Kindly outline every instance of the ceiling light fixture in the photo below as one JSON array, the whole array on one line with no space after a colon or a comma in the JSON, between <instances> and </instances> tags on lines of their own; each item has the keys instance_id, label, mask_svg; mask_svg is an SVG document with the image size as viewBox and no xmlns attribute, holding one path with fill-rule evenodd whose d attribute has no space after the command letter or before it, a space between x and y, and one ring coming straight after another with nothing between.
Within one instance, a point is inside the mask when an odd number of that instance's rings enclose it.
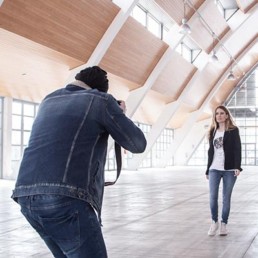
<instances>
[{"instance_id":1,"label":"ceiling light fixture","mask_svg":"<svg viewBox=\"0 0 258 258\"><path fill-rule=\"evenodd\" d=\"M232 70L229 72L228 78L227 76L227 79L233 81L231 80L235 80L235 77Z\"/></svg>"},{"instance_id":2,"label":"ceiling light fixture","mask_svg":"<svg viewBox=\"0 0 258 258\"><path fill-rule=\"evenodd\" d=\"M212 50L212 55L210 57L210 62L211 62L215 63L219 61L219 60L216 54L215 45L215 34L216 33L212 32L213 41Z\"/></svg>"},{"instance_id":3,"label":"ceiling light fixture","mask_svg":"<svg viewBox=\"0 0 258 258\"><path fill-rule=\"evenodd\" d=\"M182 20L182 25L181 25L179 33L183 34L187 35L185 34L189 34L191 33L191 29L189 25L187 24L186 11L186 0L184 2L184 16L183 16L184 18Z\"/></svg>"},{"instance_id":4,"label":"ceiling light fixture","mask_svg":"<svg viewBox=\"0 0 258 258\"><path fill-rule=\"evenodd\" d=\"M213 51L213 53L210 58L210 61L214 63L218 62L219 60L216 54L216 51Z\"/></svg>"},{"instance_id":5,"label":"ceiling light fixture","mask_svg":"<svg viewBox=\"0 0 258 258\"><path fill-rule=\"evenodd\" d=\"M231 69L227 78L227 79L232 81L236 79L233 73L233 68L232 57L231 60Z\"/></svg>"},{"instance_id":6,"label":"ceiling light fixture","mask_svg":"<svg viewBox=\"0 0 258 258\"><path fill-rule=\"evenodd\" d=\"M192 0L185 0L184 3L186 4L195 11L195 13L199 16L200 20L203 24L204 26L210 34L214 36L216 39L218 43L219 47L221 47L231 60L232 65L235 64L235 68L236 68L243 74L241 75L245 75L245 73L239 66L236 60L230 53L228 50L223 44L219 38L213 31L209 25L201 15L200 13L195 7L191 1ZM236 78L233 73L232 68L228 76L230 80L236 79ZM220 4L221 4L220 0L217 0L217 3ZM232 77L231 75L232 73Z\"/></svg>"}]
</instances>

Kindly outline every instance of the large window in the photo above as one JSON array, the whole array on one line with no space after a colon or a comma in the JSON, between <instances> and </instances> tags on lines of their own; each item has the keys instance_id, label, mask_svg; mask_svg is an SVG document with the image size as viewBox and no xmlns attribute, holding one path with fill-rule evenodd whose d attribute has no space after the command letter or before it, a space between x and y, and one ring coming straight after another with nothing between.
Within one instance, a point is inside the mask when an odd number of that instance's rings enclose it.
<instances>
[{"instance_id":1,"label":"large window","mask_svg":"<svg viewBox=\"0 0 258 258\"><path fill-rule=\"evenodd\" d=\"M218 9L225 19L227 22L239 9L239 8L236 2L237 1L227 1L215 0L215 3Z\"/></svg>"},{"instance_id":2,"label":"large window","mask_svg":"<svg viewBox=\"0 0 258 258\"><path fill-rule=\"evenodd\" d=\"M191 63L195 63L194 62L202 51L189 37L185 37L183 41L180 43L176 49L177 52L185 59L189 62Z\"/></svg>"},{"instance_id":3,"label":"large window","mask_svg":"<svg viewBox=\"0 0 258 258\"><path fill-rule=\"evenodd\" d=\"M241 85L236 92L235 91L229 99L225 104L230 111L233 117L236 124L239 128L242 145L242 165L258 165L258 102L258 68L256 68L246 81L246 82ZM207 154L208 144L207 139L205 136L204 138L192 156L187 165L207 165Z\"/></svg>"},{"instance_id":4,"label":"large window","mask_svg":"<svg viewBox=\"0 0 258 258\"><path fill-rule=\"evenodd\" d=\"M155 1L149 0L140 0L138 4L139 5L136 5L131 14L132 17L139 22L158 38L163 39L168 32L173 23L169 18L155 3Z\"/></svg>"},{"instance_id":5,"label":"large window","mask_svg":"<svg viewBox=\"0 0 258 258\"><path fill-rule=\"evenodd\" d=\"M174 133L173 129L169 129L165 128L160 136L155 143L152 149L152 162L151 166L153 167L157 166L159 162L165 154L168 148L174 139ZM172 156L170 160L167 164L168 166L172 166L173 164L173 158Z\"/></svg>"},{"instance_id":6,"label":"large window","mask_svg":"<svg viewBox=\"0 0 258 258\"><path fill-rule=\"evenodd\" d=\"M151 130L151 126L146 124L138 123L137 122L137 126L141 129L145 136L147 136L147 135L150 131ZM151 152L149 152L147 156L143 161L141 165L141 167L151 167ZM133 158L133 154L131 152L125 151L125 156L124 163L125 163L123 167L126 168L127 168L128 159L129 160Z\"/></svg>"},{"instance_id":7,"label":"large window","mask_svg":"<svg viewBox=\"0 0 258 258\"><path fill-rule=\"evenodd\" d=\"M151 153L152 155L151 150L149 153L148 151L147 157L144 159L143 160L140 167L145 167L143 168L151 167L152 156ZM146 137L151 130L151 125L143 124L139 124L139 126L144 133Z\"/></svg>"},{"instance_id":8,"label":"large window","mask_svg":"<svg viewBox=\"0 0 258 258\"><path fill-rule=\"evenodd\" d=\"M16 177L18 170L20 162L24 149L27 147L29 138L31 131L32 125L35 118L37 112L38 104L14 100L12 104L12 124L11 147L12 145L11 151L12 155L11 162L12 174Z\"/></svg>"},{"instance_id":9,"label":"large window","mask_svg":"<svg viewBox=\"0 0 258 258\"><path fill-rule=\"evenodd\" d=\"M171 129L165 128L161 134L157 139L151 150L152 151L149 151L146 158L142 161L141 168L148 168L155 167L159 162L162 158L170 145L172 142L174 138L174 133L173 129ZM173 165L173 159L171 156L171 160L168 163L168 165ZM150 128L152 127L148 126L148 130L152 129ZM146 133L147 135L147 131L146 129Z\"/></svg>"},{"instance_id":10,"label":"large window","mask_svg":"<svg viewBox=\"0 0 258 258\"><path fill-rule=\"evenodd\" d=\"M153 146L151 150L143 160L140 166L142 168L150 168L156 165L164 155L174 138L174 133L173 129L171 129L165 128ZM108 154L105 168L107 171L116 169L116 164L114 148L112 148ZM123 169L127 169L128 165L128 161L133 158L134 153L133 155L130 151L123 150L123 163L122 165ZM137 123L137 126L142 130L145 135L146 136L147 136L151 129L151 125L144 124L140 123ZM172 166L173 164L173 157L171 157L171 159L168 164L168 165Z\"/></svg>"},{"instance_id":11,"label":"large window","mask_svg":"<svg viewBox=\"0 0 258 258\"><path fill-rule=\"evenodd\" d=\"M107 171L111 171L116 170L116 158L115 153L114 146L112 146L107 156L107 158L105 166L105 170ZM123 159L122 168L125 169L128 167L128 160L129 160L133 158L133 154L132 153L128 151L123 149L122 151ZM152 126L144 124L137 123L137 126L142 130L145 135L145 137L150 130ZM150 161L151 154L144 162L144 166L149 167L151 163L151 159Z\"/></svg>"},{"instance_id":12,"label":"large window","mask_svg":"<svg viewBox=\"0 0 258 258\"><path fill-rule=\"evenodd\" d=\"M235 121L240 130L240 134L242 143L242 163L245 165L258 165L258 152L256 151L258 146L258 68L256 70L234 95L227 105L231 113L235 119Z\"/></svg>"}]
</instances>

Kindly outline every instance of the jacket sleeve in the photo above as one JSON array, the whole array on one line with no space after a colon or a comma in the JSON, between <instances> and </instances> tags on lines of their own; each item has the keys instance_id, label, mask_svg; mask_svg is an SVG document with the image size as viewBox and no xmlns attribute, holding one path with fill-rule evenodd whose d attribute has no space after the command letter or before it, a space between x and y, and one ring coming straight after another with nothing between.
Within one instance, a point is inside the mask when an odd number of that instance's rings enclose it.
<instances>
[{"instance_id":1,"label":"jacket sleeve","mask_svg":"<svg viewBox=\"0 0 258 258\"><path fill-rule=\"evenodd\" d=\"M241 141L239 133L239 129L237 127L234 131L234 166L235 168L240 170L241 171L242 171L241 164L241 158L242 160L241 153Z\"/></svg>"},{"instance_id":2,"label":"jacket sleeve","mask_svg":"<svg viewBox=\"0 0 258 258\"><path fill-rule=\"evenodd\" d=\"M107 101L106 111L105 118L105 127L108 132L117 143L125 149L133 153L140 153L144 152L147 144L146 139L143 133L140 128L139 128L124 114L122 110L119 106L114 98L110 95Z\"/></svg>"}]
</instances>

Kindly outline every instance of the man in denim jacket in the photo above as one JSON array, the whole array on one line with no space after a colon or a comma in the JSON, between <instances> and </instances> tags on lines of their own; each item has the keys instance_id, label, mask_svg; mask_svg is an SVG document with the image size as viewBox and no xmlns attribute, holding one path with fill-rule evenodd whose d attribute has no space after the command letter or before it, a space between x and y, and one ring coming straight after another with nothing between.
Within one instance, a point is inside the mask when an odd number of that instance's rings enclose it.
<instances>
[{"instance_id":1,"label":"man in denim jacket","mask_svg":"<svg viewBox=\"0 0 258 258\"><path fill-rule=\"evenodd\" d=\"M109 134L123 148L133 153L142 153L146 146L146 140L142 132L124 113L126 104L122 101L119 105L112 95L108 94L108 84L107 73L98 66L92 66L81 71L75 76L76 81L48 95L42 102L32 128L29 144L24 153L12 198L21 205L21 211L32 226L39 234L45 242L55 257L92 258L107 258L107 253L101 230L101 211L104 188L104 170L107 151L107 146Z\"/></svg>"}]
</instances>

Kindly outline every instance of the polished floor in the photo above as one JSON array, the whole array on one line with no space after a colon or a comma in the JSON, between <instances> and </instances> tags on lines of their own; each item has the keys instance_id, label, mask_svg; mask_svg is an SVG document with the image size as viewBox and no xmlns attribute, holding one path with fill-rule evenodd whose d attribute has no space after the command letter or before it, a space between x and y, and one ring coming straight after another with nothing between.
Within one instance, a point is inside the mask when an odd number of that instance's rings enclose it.
<instances>
[{"instance_id":1,"label":"polished floor","mask_svg":"<svg viewBox=\"0 0 258 258\"><path fill-rule=\"evenodd\" d=\"M123 171L117 185L106 187L103 211L103 233L110 258L249 258L258 258L258 167L246 167L239 177L235 186L232 198L231 212L228 227L230 231L229 235L224 237L217 235L211 238L207 234L210 223L210 219L208 199L208 182L204 176L204 168L179 168L157 170ZM21 215L19 211L19 206L10 199L11 191L15 182L6 180L0 180L0 258L48 258L52 257L42 241Z\"/></svg>"}]
</instances>

